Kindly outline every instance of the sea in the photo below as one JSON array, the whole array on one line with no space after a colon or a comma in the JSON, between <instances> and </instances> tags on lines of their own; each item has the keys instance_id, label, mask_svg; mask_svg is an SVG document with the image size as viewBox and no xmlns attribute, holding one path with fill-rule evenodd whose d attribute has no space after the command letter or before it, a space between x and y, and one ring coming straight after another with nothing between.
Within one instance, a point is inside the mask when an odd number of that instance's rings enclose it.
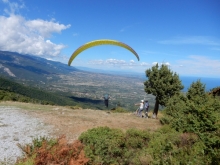
<instances>
[{"instance_id":1,"label":"sea","mask_svg":"<svg viewBox=\"0 0 220 165\"><path fill-rule=\"evenodd\" d=\"M181 91L185 92L189 90L188 89L192 83L198 81L196 80L200 80L201 83L205 85L205 91L208 92L212 89L218 87L220 87L220 77L218 78L203 77L199 77L183 76L179 76L179 77L182 82L183 87L184 85L184 89ZM142 74L141 76L144 80L145 82L146 80L146 76Z\"/></svg>"},{"instance_id":2,"label":"sea","mask_svg":"<svg viewBox=\"0 0 220 165\"><path fill-rule=\"evenodd\" d=\"M204 77L199 77L187 76L183 76L179 75L180 81L181 79L183 86L184 84L184 89L181 91L185 92L189 90L188 89L192 83L197 81L198 80L205 85L205 89L207 93L208 92L212 89L216 87L220 87L220 77L216 78ZM86 71L90 71L92 70L93 72L102 73L114 74L119 75L136 77L136 76L141 78L142 80L146 81L146 77L145 73L141 73L126 71L123 72L113 71L94 69L83 67L78 67L78 69L81 69Z\"/></svg>"},{"instance_id":3,"label":"sea","mask_svg":"<svg viewBox=\"0 0 220 165\"><path fill-rule=\"evenodd\" d=\"M198 80L205 85L205 89L207 92L216 87L220 87L220 78L216 78L204 77L192 77L184 76L180 76L180 81L181 79L182 83L184 86L183 92L187 91L190 86L192 83L197 81Z\"/></svg>"}]
</instances>

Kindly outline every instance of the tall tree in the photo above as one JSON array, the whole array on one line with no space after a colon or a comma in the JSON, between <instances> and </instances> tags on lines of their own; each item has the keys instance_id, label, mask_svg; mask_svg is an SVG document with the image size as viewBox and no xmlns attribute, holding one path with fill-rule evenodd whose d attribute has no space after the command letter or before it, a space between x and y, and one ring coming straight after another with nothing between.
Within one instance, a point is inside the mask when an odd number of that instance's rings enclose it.
<instances>
[{"instance_id":1,"label":"tall tree","mask_svg":"<svg viewBox=\"0 0 220 165\"><path fill-rule=\"evenodd\" d=\"M181 91L184 87L181 82L178 75L170 70L167 65L162 64L160 68L158 64L157 64L151 68L146 70L146 77L149 79L144 82L145 88L145 92L149 94L154 94L152 95L156 96L155 101L154 112L153 112L157 117L159 106L159 105L166 106L166 102L167 103L169 98L170 98Z\"/></svg>"}]
</instances>

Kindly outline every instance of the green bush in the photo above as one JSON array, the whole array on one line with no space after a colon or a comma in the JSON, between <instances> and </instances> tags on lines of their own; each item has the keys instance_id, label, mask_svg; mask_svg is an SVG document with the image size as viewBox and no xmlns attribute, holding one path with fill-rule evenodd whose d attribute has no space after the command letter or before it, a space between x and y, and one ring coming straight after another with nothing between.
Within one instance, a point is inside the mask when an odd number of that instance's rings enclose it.
<instances>
[{"instance_id":1,"label":"green bush","mask_svg":"<svg viewBox=\"0 0 220 165\"><path fill-rule=\"evenodd\" d=\"M86 132L82 133L79 139L85 146L85 148L86 156L90 158L90 164L101 164L105 165L112 164L116 165L117 164L123 165L128 164L142 164L141 161L142 152L143 148L147 147L150 138L150 134L144 131L141 131L133 129L129 130L125 133L118 129L111 129L107 127L97 127L99 128L94 128Z\"/></svg>"},{"instance_id":2,"label":"green bush","mask_svg":"<svg viewBox=\"0 0 220 165\"><path fill-rule=\"evenodd\" d=\"M213 132L217 131L219 129L219 125L220 119L219 120L220 108L220 104L219 100L216 99L209 95L205 93L204 86L201 85L199 80L198 82L192 84L191 88L189 88L189 90L186 95L187 96L181 95L177 95L171 98L169 101L165 110L165 114L170 117L170 122L171 127L178 131L198 133Z\"/></svg>"},{"instance_id":3,"label":"green bush","mask_svg":"<svg viewBox=\"0 0 220 165\"><path fill-rule=\"evenodd\" d=\"M186 96L182 95L176 95L170 99L165 110L166 115L161 121L165 123L166 119L170 120L168 124L177 131L187 133L193 133L197 135L200 139L198 143L204 147L200 148L201 152L205 158L204 160L200 157L206 164L218 164L220 161L220 132L220 101L212 96L208 95L205 91L205 86L199 80L191 85L186 94ZM190 152L193 152L194 149L193 146Z\"/></svg>"},{"instance_id":4,"label":"green bush","mask_svg":"<svg viewBox=\"0 0 220 165\"><path fill-rule=\"evenodd\" d=\"M95 128L87 131L87 132L82 133L79 139L82 143L86 145L85 148L86 156L90 158L91 165L92 164L117 164L120 158L122 157L123 151L122 149L124 145L124 135L122 131L118 129L111 129L107 127L98 127L100 128Z\"/></svg>"},{"instance_id":5,"label":"green bush","mask_svg":"<svg viewBox=\"0 0 220 165\"><path fill-rule=\"evenodd\" d=\"M111 164L118 165L140 165L144 164L155 165L160 165L165 164L174 165L199 164L203 165L210 164L215 164L219 162L219 154L216 148L216 152L212 152L212 156L206 152L207 146L196 133L184 133L178 132L174 129L173 129L168 125L162 126L162 128L151 134L148 132L135 129L129 129L124 134L121 130L115 129L111 129L107 127L102 127L94 128L83 133L79 138L85 146L85 151L86 155L90 160L89 164L96 165L96 164L111 165Z\"/></svg>"},{"instance_id":6,"label":"green bush","mask_svg":"<svg viewBox=\"0 0 220 165\"><path fill-rule=\"evenodd\" d=\"M207 164L203 162L205 162L204 149L204 144L201 142L196 134L188 133L182 133L178 132L166 125L162 127L162 128L158 130L152 135L152 139L149 143L149 145L147 149L146 147L145 154L146 156L150 157L151 162L150 160L149 164L156 165L161 164L178 165L193 164L191 165L198 164Z\"/></svg>"}]
</instances>

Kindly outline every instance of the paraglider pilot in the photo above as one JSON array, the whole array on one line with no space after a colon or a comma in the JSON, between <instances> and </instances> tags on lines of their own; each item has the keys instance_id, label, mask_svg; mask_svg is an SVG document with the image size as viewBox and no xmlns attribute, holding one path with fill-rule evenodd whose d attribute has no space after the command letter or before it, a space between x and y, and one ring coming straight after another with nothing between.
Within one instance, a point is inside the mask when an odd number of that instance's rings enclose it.
<instances>
[{"instance_id":1,"label":"paraglider pilot","mask_svg":"<svg viewBox=\"0 0 220 165\"><path fill-rule=\"evenodd\" d=\"M103 98L104 98L104 103L107 108L108 108L108 103L110 98L109 94L105 94Z\"/></svg>"}]
</instances>

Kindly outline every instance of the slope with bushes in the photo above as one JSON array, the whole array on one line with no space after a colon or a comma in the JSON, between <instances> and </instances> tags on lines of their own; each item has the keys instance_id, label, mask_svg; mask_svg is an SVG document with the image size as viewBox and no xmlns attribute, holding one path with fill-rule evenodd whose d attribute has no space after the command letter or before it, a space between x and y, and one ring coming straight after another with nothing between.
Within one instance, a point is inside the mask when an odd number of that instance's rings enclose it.
<instances>
[{"instance_id":1,"label":"slope with bushes","mask_svg":"<svg viewBox=\"0 0 220 165\"><path fill-rule=\"evenodd\" d=\"M66 105L67 103L65 99L55 94L44 91L33 87L25 86L23 85L4 78L0 77L0 100L8 100L25 102L29 102L45 104L49 104L54 105L52 104L61 105Z\"/></svg>"},{"instance_id":2,"label":"slope with bushes","mask_svg":"<svg viewBox=\"0 0 220 165\"><path fill-rule=\"evenodd\" d=\"M192 83L186 94L186 96L182 95L177 95L170 99L165 111L166 116L160 120L167 124L176 131L187 134L192 134L198 137L197 140L200 144L196 150L194 150L198 152L195 158L200 159L204 162L201 164L220 164L220 103L219 99L207 94L205 91L205 85L199 81ZM189 151L192 152L193 148Z\"/></svg>"}]
</instances>

